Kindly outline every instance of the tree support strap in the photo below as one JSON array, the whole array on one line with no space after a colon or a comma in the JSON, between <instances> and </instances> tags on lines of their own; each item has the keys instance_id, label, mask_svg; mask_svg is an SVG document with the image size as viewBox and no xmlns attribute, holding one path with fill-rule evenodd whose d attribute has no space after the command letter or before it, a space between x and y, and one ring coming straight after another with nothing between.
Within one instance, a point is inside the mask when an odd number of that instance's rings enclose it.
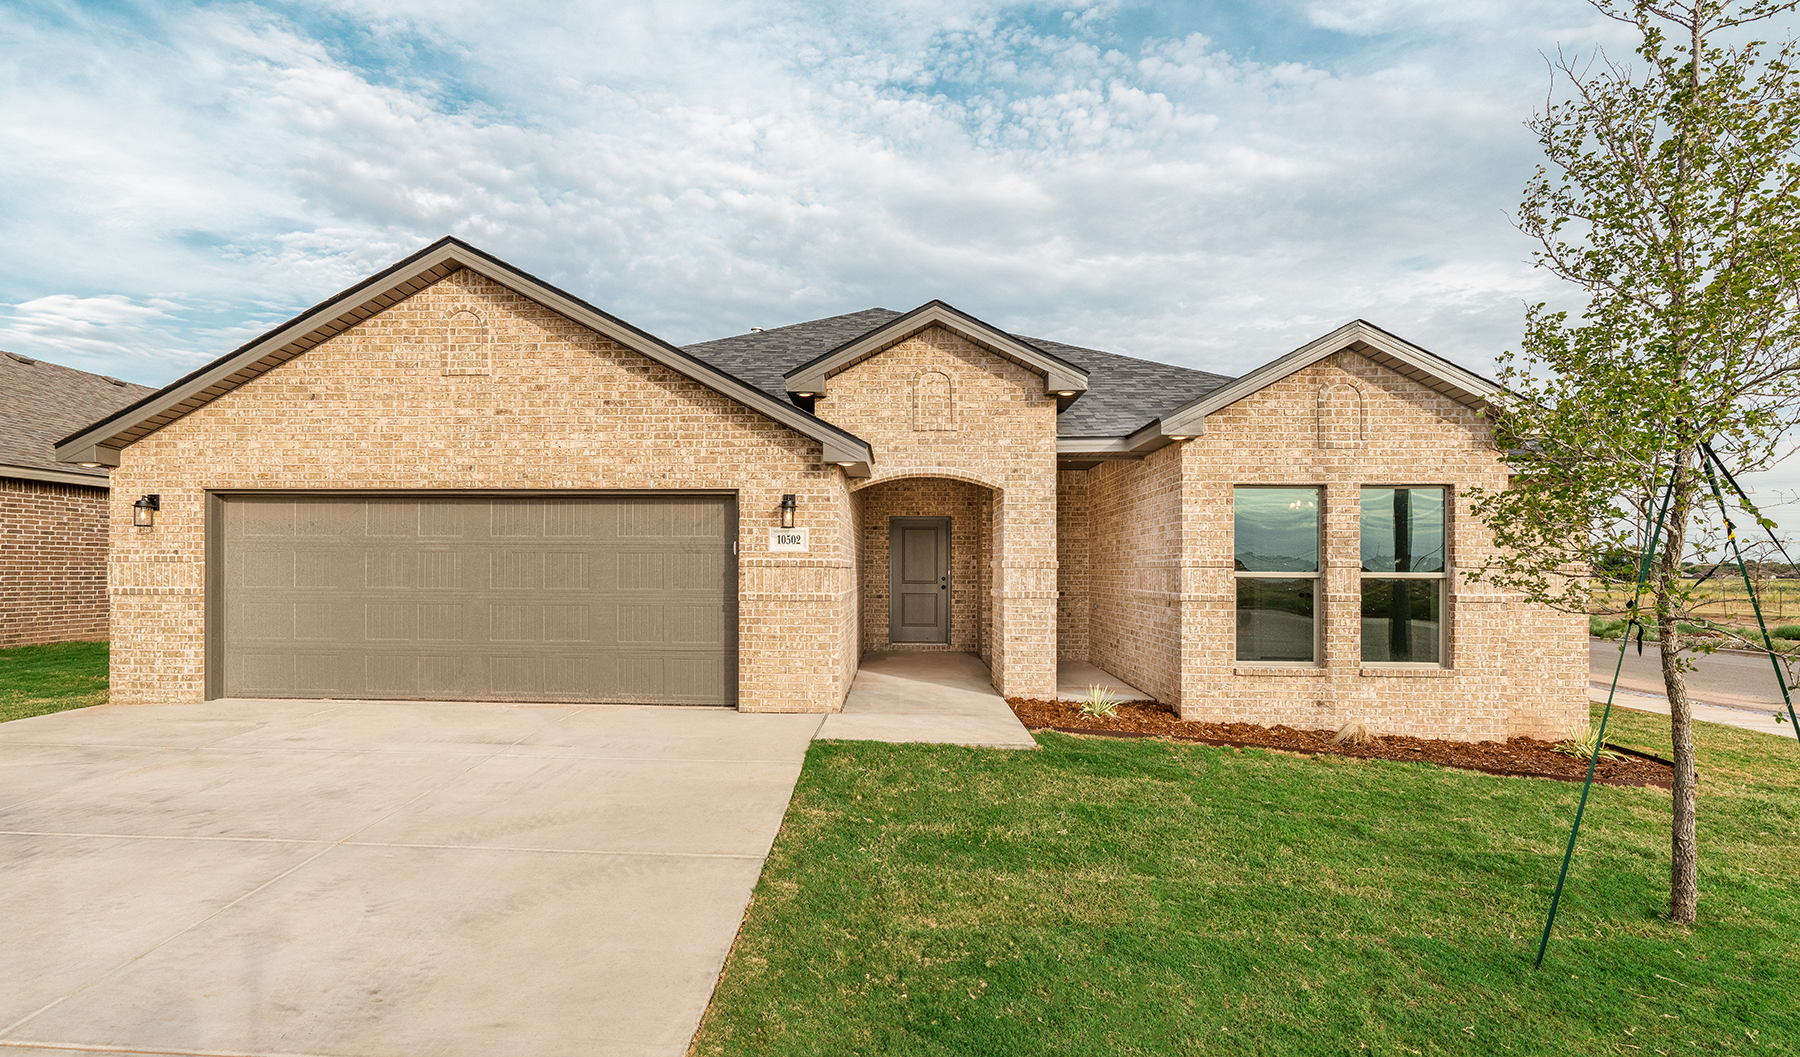
<instances>
[{"instance_id":1,"label":"tree support strap","mask_svg":"<svg viewBox=\"0 0 1800 1057\"><path fill-rule=\"evenodd\" d=\"M1632 624L1638 624L1641 644L1642 626L1639 606L1673 495L1675 475L1672 469L1648 544L1641 556L1633 598L1629 608L1630 616L1621 643L1614 677L1595 738L1595 751L1590 757L1590 764L1567 845L1534 965L1541 968L1560 903L1580 827L1591 790L1601 748L1605 743L1605 732L1621 672Z\"/></svg>"},{"instance_id":2,"label":"tree support strap","mask_svg":"<svg viewBox=\"0 0 1800 1057\"><path fill-rule=\"evenodd\" d=\"M1703 464L1711 490L1719 507L1727 532L1728 540L1752 605L1771 665L1774 671L1797 741L1800 742L1800 717L1796 717L1790 690L1775 651L1756 591L1748 574L1735 532L1735 527L1729 516L1714 470L1715 466L1730 484L1735 493L1749 510L1756 509L1707 443L1702 442ZM1765 527L1782 557L1792 564L1778 538Z\"/></svg>"}]
</instances>

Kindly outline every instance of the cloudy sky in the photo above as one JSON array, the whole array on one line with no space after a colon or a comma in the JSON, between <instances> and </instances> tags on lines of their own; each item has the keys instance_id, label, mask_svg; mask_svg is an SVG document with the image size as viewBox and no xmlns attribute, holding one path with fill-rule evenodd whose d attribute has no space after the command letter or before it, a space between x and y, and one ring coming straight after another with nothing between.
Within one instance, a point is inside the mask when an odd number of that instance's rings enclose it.
<instances>
[{"instance_id":1,"label":"cloudy sky","mask_svg":"<svg viewBox=\"0 0 1800 1057\"><path fill-rule=\"evenodd\" d=\"M680 344L879 305L903 310L937 297L1010 330L1236 374L1359 316L1482 372L1519 337L1525 303L1567 295L1530 264L1530 246L1508 220L1539 157L1524 122L1550 86L1542 52L1604 45L1628 53L1627 32L1576 0L1386 0L1052 4L998 0L557 2L469 0L341 0L313 3L68 3L12 0L0 12L0 348L159 386L448 232Z\"/></svg>"}]
</instances>

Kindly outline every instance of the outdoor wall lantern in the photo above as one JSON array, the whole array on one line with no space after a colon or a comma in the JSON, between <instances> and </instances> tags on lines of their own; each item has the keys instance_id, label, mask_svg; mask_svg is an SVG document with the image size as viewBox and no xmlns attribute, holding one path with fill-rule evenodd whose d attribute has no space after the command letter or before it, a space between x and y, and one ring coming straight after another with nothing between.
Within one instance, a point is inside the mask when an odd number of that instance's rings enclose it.
<instances>
[{"instance_id":1,"label":"outdoor wall lantern","mask_svg":"<svg viewBox=\"0 0 1800 1057\"><path fill-rule=\"evenodd\" d=\"M153 527L155 514L160 508L160 494L151 494L143 496L133 503L133 525L137 527Z\"/></svg>"},{"instance_id":2,"label":"outdoor wall lantern","mask_svg":"<svg viewBox=\"0 0 1800 1057\"><path fill-rule=\"evenodd\" d=\"M796 505L796 494L783 494L780 505L781 515L781 528L793 528Z\"/></svg>"}]
</instances>

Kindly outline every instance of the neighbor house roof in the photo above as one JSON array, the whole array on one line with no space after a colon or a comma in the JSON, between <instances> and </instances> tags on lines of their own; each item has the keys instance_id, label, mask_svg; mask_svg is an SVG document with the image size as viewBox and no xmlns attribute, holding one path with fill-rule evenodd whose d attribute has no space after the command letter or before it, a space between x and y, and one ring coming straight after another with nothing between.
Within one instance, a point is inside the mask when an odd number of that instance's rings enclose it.
<instances>
[{"instance_id":1,"label":"neighbor house roof","mask_svg":"<svg viewBox=\"0 0 1800 1057\"><path fill-rule=\"evenodd\" d=\"M59 441L56 456L64 462L118 465L119 450L465 267L821 443L824 461L841 465L851 476L867 476L873 450L861 439L638 328L454 238L449 236L310 309L288 322L122 410Z\"/></svg>"},{"instance_id":2,"label":"neighbor house roof","mask_svg":"<svg viewBox=\"0 0 1800 1057\"><path fill-rule=\"evenodd\" d=\"M108 488L108 471L59 463L55 457L55 442L68 432L152 392L147 387L12 353L0 353L0 477Z\"/></svg>"}]
</instances>

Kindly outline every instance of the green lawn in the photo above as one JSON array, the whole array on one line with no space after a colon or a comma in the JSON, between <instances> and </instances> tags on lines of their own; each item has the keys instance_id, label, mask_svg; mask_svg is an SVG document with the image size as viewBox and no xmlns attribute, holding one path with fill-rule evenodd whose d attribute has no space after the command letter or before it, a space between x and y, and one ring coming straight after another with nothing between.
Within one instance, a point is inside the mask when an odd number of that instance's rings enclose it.
<instances>
[{"instance_id":1,"label":"green lawn","mask_svg":"<svg viewBox=\"0 0 1800 1057\"><path fill-rule=\"evenodd\" d=\"M47 645L18 647L0 650L0 722L104 703L108 696L108 642L72 642Z\"/></svg>"},{"instance_id":2,"label":"green lawn","mask_svg":"<svg viewBox=\"0 0 1800 1057\"><path fill-rule=\"evenodd\" d=\"M1039 753L843 742L815 744L694 1051L700 1054L1611 1054L1800 1052L1800 748L1773 737L1701 723L1702 921L1691 931L1666 920L1669 793L1597 786L1545 969L1530 967L1580 786L1396 763L1046 734ZM1609 740L1666 751L1666 718L1615 712Z\"/></svg>"}]
</instances>

